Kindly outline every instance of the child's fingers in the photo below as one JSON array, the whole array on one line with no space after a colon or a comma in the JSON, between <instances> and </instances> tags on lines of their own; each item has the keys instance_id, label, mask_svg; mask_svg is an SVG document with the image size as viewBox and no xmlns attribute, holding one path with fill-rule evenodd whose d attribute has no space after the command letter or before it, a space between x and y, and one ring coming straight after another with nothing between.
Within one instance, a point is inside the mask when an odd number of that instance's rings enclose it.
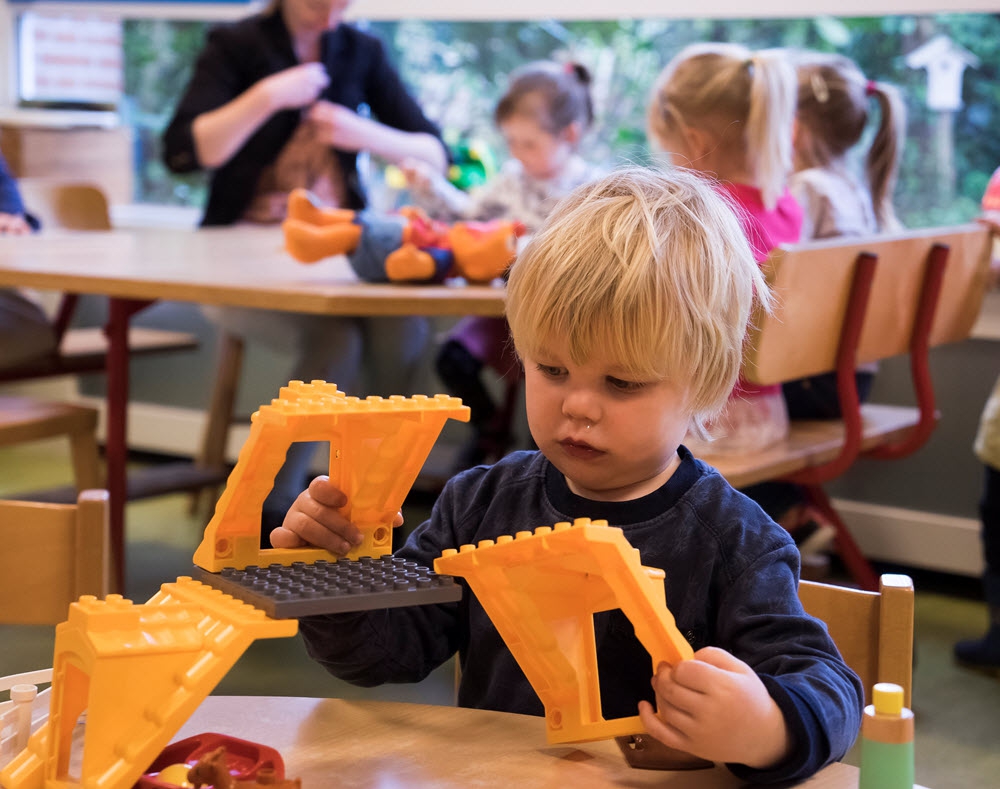
<instances>
[{"instance_id":1,"label":"child's fingers","mask_svg":"<svg viewBox=\"0 0 1000 789\"><path fill-rule=\"evenodd\" d=\"M403 515L401 511L397 512L393 520L392 525L393 528L397 528L403 525L404 521Z\"/></svg>"},{"instance_id":2,"label":"child's fingers","mask_svg":"<svg viewBox=\"0 0 1000 789\"><path fill-rule=\"evenodd\" d=\"M271 546L274 548L286 549L304 547L305 543L299 536L292 531L283 527L278 527L271 531L269 538Z\"/></svg>"},{"instance_id":3,"label":"child's fingers","mask_svg":"<svg viewBox=\"0 0 1000 789\"><path fill-rule=\"evenodd\" d=\"M301 543L325 549L341 556L346 555L354 546L363 540L360 532L341 518L339 523L333 528L317 520L301 509L293 508L286 516L281 528L271 535L272 544L276 547L300 547L293 544L278 546L274 541L277 536L282 542L292 543L291 537L284 536L283 532L289 532L298 537Z\"/></svg>"},{"instance_id":4,"label":"child's fingers","mask_svg":"<svg viewBox=\"0 0 1000 789\"><path fill-rule=\"evenodd\" d=\"M689 688L674 681L670 673L660 672L653 680L653 685L661 715L665 712L668 708L688 717L692 717L697 709L704 694Z\"/></svg>"},{"instance_id":5,"label":"child's fingers","mask_svg":"<svg viewBox=\"0 0 1000 789\"><path fill-rule=\"evenodd\" d=\"M689 751L690 747L690 740L681 730L663 720L658 716L650 703L646 701L639 701L639 717L647 733L668 747Z\"/></svg>"},{"instance_id":6,"label":"child's fingers","mask_svg":"<svg viewBox=\"0 0 1000 789\"><path fill-rule=\"evenodd\" d=\"M674 668L672 678L675 683L698 693L709 694L728 681L728 674L743 674L748 668L745 663L724 650L713 647L707 647L697 652L692 660L684 661Z\"/></svg>"},{"instance_id":7,"label":"child's fingers","mask_svg":"<svg viewBox=\"0 0 1000 789\"><path fill-rule=\"evenodd\" d=\"M347 504L347 496L330 482L329 477L325 475L319 475L310 482L308 489L309 493L315 501L322 505L333 508L340 508Z\"/></svg>"}]
</instances>

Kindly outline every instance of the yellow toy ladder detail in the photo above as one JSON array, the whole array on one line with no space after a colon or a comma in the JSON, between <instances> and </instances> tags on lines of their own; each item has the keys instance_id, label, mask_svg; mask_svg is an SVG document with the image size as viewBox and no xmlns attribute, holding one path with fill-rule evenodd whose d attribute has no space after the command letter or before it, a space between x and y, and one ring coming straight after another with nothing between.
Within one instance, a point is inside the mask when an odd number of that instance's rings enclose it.
<instances>
[{"instance_id":1,"label":"yellow toy ladder detail","mask_svg":"<svg viewBox=\"0 0 1000 789\"><path fill-rule=\"evenodd\" d=\"M261 508L290 445L295 442L330 441L330 480L349 497L344 513L363 533L366 540L347 555L349 559L390 554L392 522L448 417L468 422L469 410L459 399L445 395L361 399L343 394L333 383L292 381L271 404L262 406L252 417L251 431L194 558L195 564L214 573L228 567L240 569L253 565L334 560L338 557L322 549L260 549Z\"/></svg>"},{"instance_id":2,"label":"yellow toy ladder detail","mask_svg":"<svg viewBox=\"0 0 1000 789\"><path fill-rule=\"evenodd\" d=\"M146 604L136 605L116 594L103 601L89 595L70 605L69 619L56 628L50 720L30 738L28 745L0 774L0 784L7 789L61 789L72 785L88 789L126 789L132 785L255 638L286 637L297 633L296 620L273 620L255 608L185 576L165 585ZM85 709L88 716L81 765L71 764L74 726Z\"/></svg>"},{"instance_id":3,"label":"yellow toy ladder detail","mask_svg":"<svg viewBox=\"0 0 1000 789\"><path fill-rule=\"evenodd\" d=\"M602 739L644 731L638 716L609 720L602 717L593 614L619 608L634 626L636 635L652 657L653 669L661 662L675 664L692 656L692 648L677 629L672 615L666 606L662 570L641 566L639 551L631 547L621 529L608 527L606 521L579 519L573 523L560 523L490 540L445 551L433 564L436 572L465 578L546 708L547 740L552 743Z\"/></svg>"}]
</instances>

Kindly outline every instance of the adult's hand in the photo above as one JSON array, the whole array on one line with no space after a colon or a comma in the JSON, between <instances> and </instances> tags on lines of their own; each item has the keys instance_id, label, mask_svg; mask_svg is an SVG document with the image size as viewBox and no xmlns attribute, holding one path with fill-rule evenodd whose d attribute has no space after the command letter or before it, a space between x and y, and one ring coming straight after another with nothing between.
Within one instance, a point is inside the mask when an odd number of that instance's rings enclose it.
<instances>
[{"instance_id":1,"label":"adult's hand","mask_svg":"<svg viewBox=\"0 0 1000 789\"><path fill-rule=\"evenodd\" d=\"M324 66L316 61L298 65L278 72L262 80L262 85L266 92L273 111L304 107L314 102L329 84L330 78Z\"/></svg>"},{"instance_id":2,"label":"adult's hand","mask_svg":"<svg viewBox=\"0 0 1000 789\"><path fill-rule=\"evenodd\" d=\"M374 123L370 120L362 117L345 106L320 99L311 107L306 116L307 120L313 124L316 130L318 140L323 144L345 151L358 152L366 149L370 146Z\"/></svg>"}]
</instances>

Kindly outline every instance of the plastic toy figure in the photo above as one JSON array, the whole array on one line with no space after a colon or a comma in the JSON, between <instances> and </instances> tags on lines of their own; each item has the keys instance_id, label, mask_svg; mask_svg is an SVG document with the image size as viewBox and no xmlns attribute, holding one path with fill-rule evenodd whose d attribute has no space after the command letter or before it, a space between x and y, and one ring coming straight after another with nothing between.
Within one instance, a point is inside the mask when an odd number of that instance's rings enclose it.
<instances>
[{"instance_id":1,"label":"plastic toy figure","mask_svg":"<svg viewBox=\"0 0 1000 789\"><path fill-rule=\"evenodd\" d=\"M287 218L283 224L286 248L300 262L311 263L336 254L345 254L356 274L363 280L376 282L395 281L440 281L449 276L460 276L472 282L488 282L503 275L514 258L517 238L524 234L524 225L513 221L445 223L431 220L419 209L405 206L396 215L323 207L308 190L298 189L290 193Z\"/></svg>"},{"instance_id":2,"label":"plastic toy figure","mask_svg":"<svg viewBox=\"0 0 1000 789\"><path fill-rule=\"evenodd\" d=\"M283 786L298 787L299 779L288 781L285 776L284 762L279 752L272 747L218 733L203 733L172 743L165 747L132 789L193 789L206 785L220 789L238 787L255 787L265 785L278 789Z\"/></svg>"},{"instance_id":3,"label":"plastic toy figure","mask_svg":"<svg viewBox=\"0 0 1000 789\"><path fill-rule=\"evenodd\" d=\"M256 777L250 780L241 780L231 774L227 761L227 754L224 745L205 755L188 771L187 780L197 789L204 787L214 787L214 789L251 789L255 787L268 786L272 789L301 789L301 782L298 778L290 780L277 777L273 769L261 770Z\"/></svg>"}]
</instances>

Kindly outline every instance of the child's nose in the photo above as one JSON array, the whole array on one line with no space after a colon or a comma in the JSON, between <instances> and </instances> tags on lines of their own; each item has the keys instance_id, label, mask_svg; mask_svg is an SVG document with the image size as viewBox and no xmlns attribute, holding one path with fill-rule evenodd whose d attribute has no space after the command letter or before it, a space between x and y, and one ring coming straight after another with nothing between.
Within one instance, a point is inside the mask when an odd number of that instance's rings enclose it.
<instances>
[{"instance_id":1,"label":"child's nose","mask_svg":"<svg viewBox=\"0 0 1000 789\"><path fill-rule=\"evenodd\" d=\"M562 411L565 416L574 421L589 424L595 424L600 419L600 408L596 398L589 392L585 390L572 390L564 398Z\"/></svg>"}]
</instances>

